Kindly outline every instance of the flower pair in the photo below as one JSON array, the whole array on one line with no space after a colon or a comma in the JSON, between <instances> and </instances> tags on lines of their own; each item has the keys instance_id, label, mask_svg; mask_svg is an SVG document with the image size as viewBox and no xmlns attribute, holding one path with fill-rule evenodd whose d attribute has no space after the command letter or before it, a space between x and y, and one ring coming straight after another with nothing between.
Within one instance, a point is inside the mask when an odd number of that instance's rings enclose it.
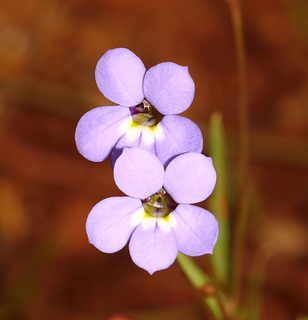
<instances>
[{"instance_id":1,"label":"flower pair","mask_svg":"<svg viewBox=\"0 0 308 320\"><path fill-rule=\"evenodd\" d=\"M103 252L112 253L121 249L129 242L130 255L136 264L150 273L169 267L174 261L179 251L192 257L212 252L218 236L218 222L211 213L192 204L205 200L212 192L216 182L216 173L211 159L201 154L203 141L200 129L189 119L176 115L186 110L192 102L195 88L187 68L170 62L161 63L146 71L142 61L128 49L120 48L107 51L99 61L96 68L96 83L105 97L120 105L95 108L84 115L77 125L75 137L78 150L86 159L93 161L102 161L111 156L116 185L128 196L107 198L95 205L88 216L86 228L90 243Z\"/></svg>"}]
</instances>

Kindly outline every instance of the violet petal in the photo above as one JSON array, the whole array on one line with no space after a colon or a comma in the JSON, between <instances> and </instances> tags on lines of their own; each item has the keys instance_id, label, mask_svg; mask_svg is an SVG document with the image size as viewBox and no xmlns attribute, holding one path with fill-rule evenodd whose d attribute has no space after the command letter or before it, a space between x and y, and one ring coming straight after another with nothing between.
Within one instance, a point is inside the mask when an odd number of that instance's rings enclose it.
<instances>
[{"instance_id":1,"label":"violet petal","mask_svg":"<svg viewBox=\"0 0 308 320\"><path fill-rule=\"evenodd\" d=\"M106 106L93 109L84 114L78 122L75 134L75 139L77 148L80 154L90 161L98 162L107 159L110 155L112 150L119 139L128 129L131 123L131 115L129 109L121 106Z\"/></svg>"},{"instance_id":2,"label":"violet petal","mask_svg":"<svg viewBox=\"0 0 308 320\"><path fill-rule=\"evenodd\" d=\"M178 251L176 239L175 235L171 228L167 231L161 229L155 218L151 218L154 222L149 226L145 226L144 222L150 218L147 218L140 223L133 233L129 245L129 249L132 260L136 265L152 274L157 271L168 268L176 259Z\"/></svg>"},{"instance_id":3,"label":"violet petal","mask_svg":"<svg viewBox=\"0 0 308 320\"><path fill-rule=\"evenodd\" d=\"M147 150L154 154L155 154L154 141L154 135L152 130L145 126L133 126L133 128L129 129L119 140L116 145L112 153L111 158L111 164L113 168L116 160L121 154L124 147L139 147Z\"/></svg>"},{"instance_id":4,"label":"violet petal","mask_svg":"<svg viewBox=\"0 0 308 320\"><path fill-rule=\"evenodd\" d=\"M92 244L101 251L107 253L113 253L122 249L127 243L132 232L138 223L134 217L134 215L138 215L138 211L143 210L141 200L128 197L111 197L101 201L94 206L89 215L86 222L86 231L88 235L89 241Z\"/></svg>"},{"instance_id":5,"label":"violet petal","mask_svg":"<svg viewBox=\"0 0 308 320\"><path fill-rule=\"evenodd\" d=\"M213 250L218 238L218 222L212 213L202 208L196 206L184 204L179 204L172 214L176 221L176 227L172 227L176 236L178 245L178 250L184 254L191 256L199 256L205 254L213 254Z\"/></svg>"},{"instance_id":6,"label":"violet petal","mask_svg":"<svg viewBox=\"0 0 308 320\"><path fill-rule=\"evenodd\" d=\"M97 64L95 72L95 78L99 89L107 99L119 104L127 107L136 105L142 102L144 97L142 85L143 83L143 78L146 70L144 65L140 58L131 51L125 48L109 49L100 59Z\"/></svg>"},{"instance_id":7,"label":"violet petal","mask_svg":"<svg viewBox=\"0 0 308 320\"><path fill-rule=\"evenodd\" d=\"M161 126L163 133L162 137L157 137L155 140L155 147L156 153L158 157L162 162L164 166L167 166L170 161L175 157L181 154L189 152L196 152L201 153L203 146L203 140L201 131L197 125L189 119L185 117L174 115L166 115L162 120L159 125Z\"/></svg>"},{"instance_id":8,"label":"violet petal","mask_svg":"<svg viewBox=\"0 0 308 320\"><path fill-rule=\"evenodd\" d=\"M162 187L164 178L164 169L159 159L155 155L144 149L138 148L124 148L122 153L116 161L114 165L114 176L115 182L121 191L130 196L135 197L140 199L144 199L150 196L156 192Z\"/></svg>"},{"instance_id":9,"label":"violet petal","mask_svg":"<svg viewBox=\"0 0 308 320\"><path fill-rule=\"evenodd\" d=\"M174 200L179 203L196 203L204 200L212 193L216 183L216 173L211 158L198 153L185 153L173 159L166 168L164 180L164 186L167 191Z\"/></svg>"},{"instance_id":10,"label":"violet petal","mask_svg":"<svg viewBox=\"0 0 308 320\"><path fill-rule=\"evenodd\" d=\"M147 71L144 78L143 89L145 97L162 115L178 114L186 110L191 104L194 97L195 87L194 82L189 73L188 68L171 62L165 62L156 65Z\"/></svg>"}]
</instances>

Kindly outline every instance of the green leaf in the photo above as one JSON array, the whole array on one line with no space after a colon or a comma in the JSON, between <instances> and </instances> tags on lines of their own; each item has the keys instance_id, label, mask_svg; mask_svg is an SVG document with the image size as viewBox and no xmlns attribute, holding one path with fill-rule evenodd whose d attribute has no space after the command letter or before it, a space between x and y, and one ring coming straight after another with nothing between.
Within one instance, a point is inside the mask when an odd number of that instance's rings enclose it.
<instances>
[{"instance_id":1,"label":"green leaf","mask_svg":"<svg viewBox=\"0 0 308 320\"><path fill-rule=\"evenodd\" d=\"M213 283L210 277L203 272L203 271L196 263L193 259L179 252L177 258L178 263L187 277L194 287L198 290L202 289L207 284L211 285ZM224 319L223 315L217 296L211 295L205 296L204 300L206 304L213 314L216 320L220 320Z\"/></svg>"},{"instance_id":2,"label":"green leaf","mask_svg":"<svg viewBox=\"0 0 308 320\"><path fill-rule=\"evenodd\" d=\"M219 225L219 237L216 245L214 249L214 253L212 257L212 263L217 279L222 286L228 285L228 278L230 270L230 226L227 193L228 178L227 177L227 157L225 133L222 121L222 117L220 113L214 113L211 118L209 129L209 155L213 158L213 163L217 173L217 182L213 193L210 198L210 210L217 218Z\"/></svg>"},{"instance_id":3,"label":"green leaf","mask_svg":"<svg viewBox=\"0 0 308 320\"><path fill-rule=\"evenodd\" d=\"M197 290L201 289L206 284L211 282L211 280L195 262L194 260L193 260L189 257L179 252L177 258L177 260L180 266L189 280L192 284Z\"/></svg>"}]
</instances>

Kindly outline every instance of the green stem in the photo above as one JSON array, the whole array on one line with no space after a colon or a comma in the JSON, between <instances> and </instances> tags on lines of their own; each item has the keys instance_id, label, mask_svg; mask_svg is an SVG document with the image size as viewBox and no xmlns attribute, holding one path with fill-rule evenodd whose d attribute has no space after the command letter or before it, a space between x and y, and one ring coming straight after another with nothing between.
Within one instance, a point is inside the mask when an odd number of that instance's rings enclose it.
<instances>
[{"instance_id":1,"label":"green stem","mask_svg":"<svg viewBox=\"0 0 308 320\"><path fill-rule=\"evenodd\" d=\"M243 251L244 235L246 226L247 216L246 204L248 167L249 147L249 130L248 117L246 79L245 54L240 0L226 0L229 5L233 29L237 64L238 100L238 109L240 133L239 150L239 166L240 170L239 175L239 190L236 214L234 221L233 246L233 259L234 259L232 276L231 281L231 290L235 297L238 297L240 288L241 261Z\"/></svg>"},{"instance_id":2,"label":"green stem","mask_svg":"<svg viewBox=\"0 0 308 320\"><path fill-rule=\"evenodd\" d=\"M211 278L206 274L203 271L194 261L193 259L179 252L178 255L177 260L182 270L190 282L196 290L203 290L201 289L207 287L211 288L213 284ZM205 304L211 312L214 319L217 320L224 320L224 309L222 304L222 300L220 296L222 294L217 287L217 292L210 294L204 296L204 302Z\"/></svg>"}]
</instances>

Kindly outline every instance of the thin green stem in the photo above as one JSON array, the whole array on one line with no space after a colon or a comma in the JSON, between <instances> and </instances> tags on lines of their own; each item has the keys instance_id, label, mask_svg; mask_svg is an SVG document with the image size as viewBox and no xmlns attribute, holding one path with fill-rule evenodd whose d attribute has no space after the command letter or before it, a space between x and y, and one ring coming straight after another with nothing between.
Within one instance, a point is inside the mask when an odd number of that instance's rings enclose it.
<instances>
[{"instance_id":1,"label":"thin green stem","mask_svg":"<svg viewBox=\"0 0 308 320\"><path fill-rule=\"evenodd\" d=\"M202 288L212 288L215 290L211 294L207 294L203 296L203 300L205 304L211 313L213 318L216 320L221 320L225 319L224 314L224 307L222 303L222 294L218 287L213 286L212 279L197 265L193 259L179 252L178 254L177 261L182 270L190 282L196 290L201 292Z\"/></svg>"},{"instance_id":2,"label":"thin green stem","mask_svg":"<svg viewBox=\"0 0 308 320\"><path fill-rule=\"evenodd\" d=\"M248 162L249 152L249 129L248 116L247 99L246 76L246 72L245 53L240 0L226 0L229 6L233 29L237 64L238 99L238 109L240 133L239 148L239 188L237 208L234 221L233 238L233 269L231 277L231 290L235 297L238 297L240 288L241 261L242 257L243 249L244 236L247 218L247 207L246 203L247 189Z\"/></svg>"}]
</instances>

